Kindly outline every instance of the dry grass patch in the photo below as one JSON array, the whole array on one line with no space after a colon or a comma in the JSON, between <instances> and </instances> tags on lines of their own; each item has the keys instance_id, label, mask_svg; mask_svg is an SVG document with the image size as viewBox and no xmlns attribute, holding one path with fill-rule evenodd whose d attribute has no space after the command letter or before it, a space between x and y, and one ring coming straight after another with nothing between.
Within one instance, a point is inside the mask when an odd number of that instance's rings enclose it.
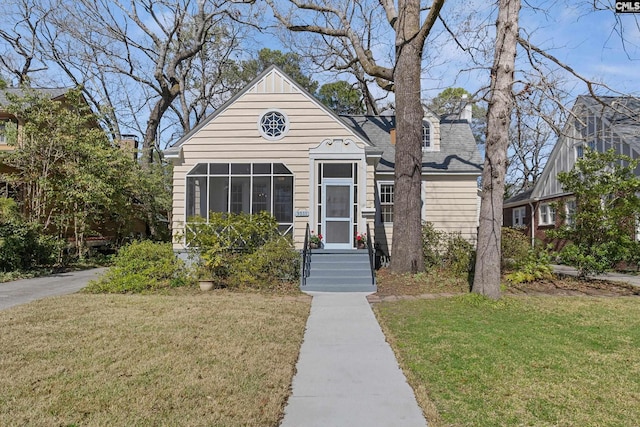
<instances>
[{"instance_id":1,"label":"dry grass patch","mask_svg":"<svg viewBox=\"0 0 640 427\"><path fill-rule=\"evenodd\" d=\"M0 354L0 425L152 425L229 426L233 425L270 426L277 425L287 398L310 306L310 298L217 292L192 295L76 295L44 300L0 312L1 345Z\"/></svg>"},{"instance_id":2,"label":"dry grass patch","mask_svg":"<svg viewBox=\"0 0 640 427\"><path fill-rule=\"evenodd\" d=\"M377 295L382 297L387 296L414 295L448 293L468 293L470 289L469 279L465 277L457 277L446 270L434 269L424 272L416 274L396 274L386 267L377 271Z\"/></svg>"}]
</instances>

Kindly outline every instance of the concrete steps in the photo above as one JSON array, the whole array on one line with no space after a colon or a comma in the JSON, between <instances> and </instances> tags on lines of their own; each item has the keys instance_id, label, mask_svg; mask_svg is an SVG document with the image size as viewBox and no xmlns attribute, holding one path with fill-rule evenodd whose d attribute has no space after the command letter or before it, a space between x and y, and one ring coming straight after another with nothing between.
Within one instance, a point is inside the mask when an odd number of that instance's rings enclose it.
<instances>
[{"instance_id":1,"label":"concrete steps","mask_svg":"<svg viewBox=\"0 0 640 427\"><path fill-rule=\"evenodd\" d=\"M311 251L310 273L306 280L306 285L301 287L303 291L326 292L373 292L377 289L371 275L368 252L364 250L335 250L317 249Z\"/></svg>"}]
</instances>

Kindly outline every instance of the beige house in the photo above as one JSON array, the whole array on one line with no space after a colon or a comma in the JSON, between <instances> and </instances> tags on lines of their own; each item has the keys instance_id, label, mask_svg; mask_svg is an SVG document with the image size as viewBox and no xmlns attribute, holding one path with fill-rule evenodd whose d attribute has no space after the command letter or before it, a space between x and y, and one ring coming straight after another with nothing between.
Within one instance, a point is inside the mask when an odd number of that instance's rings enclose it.
<instances>
[{"instance_id":1,"label":"beige house","mask_svg":"<svg viewBox=\"0 0 640 427\"><path fill-rule=\"evenodd\" d=\"M165 151L165 156L173 162L173 225L175 250L182 251L185 245L179 238L190 219L195 216L208 217L209 212L236 212L255 213L265 210L273 214L279 223L281 232L291 234L298 248L302 248L307 223L316 234L322 234L324 249L352 249L356 247L356 234L365 232L368 224L379 248L388 254L392 246L394 188L393 175L395 120L393 116L338 116L303 89L277 67L270 67L207 119ZM465 238L475 241L478 216L477 179L481 171L481 162L470 127L470 109L464 109L469 117L440 119L426 112L424 120L423 195L423 218L443 230L461 232Z\"/></svg>"}]
</instances>

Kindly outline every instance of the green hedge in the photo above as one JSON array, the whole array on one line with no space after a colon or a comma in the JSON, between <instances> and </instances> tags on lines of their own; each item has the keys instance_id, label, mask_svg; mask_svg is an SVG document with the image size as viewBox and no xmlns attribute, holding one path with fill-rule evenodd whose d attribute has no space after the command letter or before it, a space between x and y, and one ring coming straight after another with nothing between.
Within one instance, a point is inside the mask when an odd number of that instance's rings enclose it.
<instances>
[{"instance_id":1,"label":"green hedge","mask_svg":"<svg viewBox=\"0 0 640 427\"><path fill-rule=\"evenodd\" d=\"M188 283L184 263L176 257L170 243L157 243L149 241L138 241L121 248L114 259L114 265L100 279L90 282L85 291L93 293L137 293L184 285Z\"/></svg>"}]
</instances>

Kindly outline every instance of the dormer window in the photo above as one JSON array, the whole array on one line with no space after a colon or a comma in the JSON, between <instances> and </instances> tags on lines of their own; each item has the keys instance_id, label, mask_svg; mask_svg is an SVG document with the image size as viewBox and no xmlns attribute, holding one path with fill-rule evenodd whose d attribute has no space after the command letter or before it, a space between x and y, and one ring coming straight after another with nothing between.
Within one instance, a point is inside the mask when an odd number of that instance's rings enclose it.
<instances>
[{"instance_id":1,"label":"dormer window","mask_svg":"<svg viewBox=\"0 0 640 427\"><path fill-rule=\"evenodd\" d=\"M422 143L422 151L427 150L432 147L431 146L431 139L430 124L427 122L423 122Z\"/></svg>"}]
</instances>

